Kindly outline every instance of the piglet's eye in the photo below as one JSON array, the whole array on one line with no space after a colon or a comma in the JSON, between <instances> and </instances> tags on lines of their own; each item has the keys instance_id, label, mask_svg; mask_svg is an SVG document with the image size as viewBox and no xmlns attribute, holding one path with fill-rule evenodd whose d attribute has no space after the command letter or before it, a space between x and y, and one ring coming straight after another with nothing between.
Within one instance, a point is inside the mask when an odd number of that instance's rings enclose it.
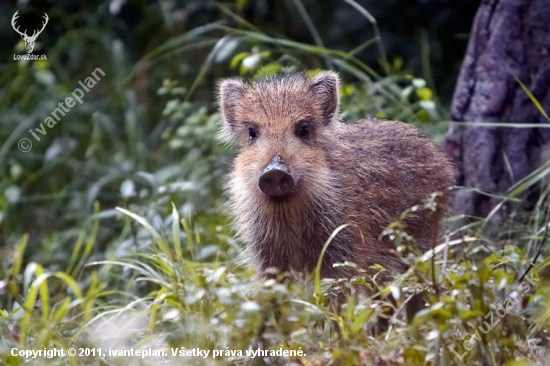
<instances>
[{"instance_id":1,"label":"piglet's eye","mask_svg":"<svg viewBox=\"0 0 550 366\"><path fill-rule=\"evenodd\" d=\"M297 124L295 132L295 135L300 138L300 139L305 140L309 139L311 134L311 129L310 125L307 120L302 120Z\"/></svg>"},{"instance_id":2,"label":"piglet's eye","mask_svg":"<svg viewBox=\"0 0 550 366\"><path fill-rule=\"evenodd\" d=\"M253 140L257 138L257 130L253 127L249 127L248 130L249 140Z\"/></svg>"},{"instance_id":3,"label":"piglet's eye","mask_svg":"<svg viewBox=\"0 0 550 366\"><path fill-rule=\"evenodd\" d=\"M302 126L299 128L298 135L301 138L305 138L309 137L309 130L308 126Z\"/></svg>"}]
</instances>

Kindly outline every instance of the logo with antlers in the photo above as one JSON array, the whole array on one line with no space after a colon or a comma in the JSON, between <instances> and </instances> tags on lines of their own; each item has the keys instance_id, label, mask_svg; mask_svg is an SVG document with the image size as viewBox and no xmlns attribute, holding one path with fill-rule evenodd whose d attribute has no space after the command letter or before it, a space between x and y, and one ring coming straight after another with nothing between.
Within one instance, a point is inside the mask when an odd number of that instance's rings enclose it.
<instances>
[{"instance_id":1,"label":"logo with antlers","mask_svg":"<svg viewBox=\"0 0 550 366\"><path fill-rule=\"evenodd\" d=\"M22 39L24 40L27 53L30 53L34 50L35 42L38 36L44 29L47 24L49 19L46 13L44 13L45 22L43 22L42 29L38 30L34 30L33 34L30 36L26 34L27 30L24 32L19 31L19 25L16 29L16 20L19 16L18 11L13 15L11 23L14 30L21 35Z\"/></svg>"}]
</instances>

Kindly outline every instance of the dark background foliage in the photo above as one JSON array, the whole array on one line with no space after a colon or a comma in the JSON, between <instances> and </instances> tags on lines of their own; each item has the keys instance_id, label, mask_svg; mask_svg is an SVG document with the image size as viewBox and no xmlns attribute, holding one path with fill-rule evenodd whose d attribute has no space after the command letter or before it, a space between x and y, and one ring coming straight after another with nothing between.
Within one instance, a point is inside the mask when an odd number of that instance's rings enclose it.
<instances>
[{"instance_id":1,"label":"dark background foliage","mask_svg":"<svg viewBox=\"0 0 550 366\"><path fill-rule=\"evenodd\" d=\"M56 41L69 30L94 29L95 36L106 35L123 40L129 61L138 59L165 39L201 25L225 19L229 25L234 25L233 20L216 8L214 1L100 1L75 2L71 1L28 1L20 11L21 29L31 28L41 21L42 12L47 12L50 18L47 29L40 37L44 51L53 48ZM434 78L439 93L444 101L449 101L457 74L465 49L474 15L480 1L455 0L405 0L381 1L357 1L368 10L378 21L388 59L400 57L415 75ZM306 0L302 2L307 12L316 26L325 46L347 52L374 36L373 29L366 18L346 2L337 0L321 1ZM230 3L242 17L272 36L280 36L300 42L315 43L292 0L252 0ZM7 28L0 36L5 54L10 55L12 45L18 41L19 36ZM7 1L0 4L0 22L8 25L17 2ZM370 48L359 53L358 57L369 65L377 65L379 56ZM191 76L203 59L200 53L191 58L188 53L185 58ZM92 37L77 31L72 37ZM170 14L168 23L166 11Z\"/></svg>"}]
</instances>

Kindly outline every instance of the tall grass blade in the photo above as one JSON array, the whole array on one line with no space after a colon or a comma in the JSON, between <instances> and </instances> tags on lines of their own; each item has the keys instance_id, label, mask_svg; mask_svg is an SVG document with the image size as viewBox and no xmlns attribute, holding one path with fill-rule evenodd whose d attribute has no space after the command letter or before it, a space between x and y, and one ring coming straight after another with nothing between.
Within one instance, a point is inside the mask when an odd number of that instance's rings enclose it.
<instances>
[{"instance_id":1,"label":"tall grass blade","mask_svg":"<svg viewBox=\"0 0 550 366\"><path fill-rule=\"evenodd\" d=\"M321 278L321 271L322 261L325 253L328 247L339 232L345 228L352 225L348 223L340 226L333 232L324 245L320 254L318 260L315 270L315 284L316 304L318 307L320 303L322 295L320 282Z\"/></svg>"},{"instance_id":2,"label":"tall grass blade","mask_svg":"<svg viewBox=\"0 0 550 366\"><path fill-rule=\"evenodd\" d=\"M362 15L366 17L368 21L372 24L376 39L378 40L380 60L383 65L387 68L389 65L382 42L382 38L378 27L376 19L363 7L353 0L342 0L347 3L359 11Z\"/></svg>"},{"instance_id":3,"label":"tall grass blade","mask_svg":"<svg viewBox=\"0 0 550 366\"><path fill-rule=\"evenodd\" d=\"M177 263L183 263L183 258L181 244L180 236L181 236L179 215L173 202L172 203L172 234L175 254Z\"/></svg>"},{"instance_id":4,"label":"tall grass blade","mask_svg":"<svg viewBox=\"0 0 550 366\"><path fill-rule=\"evenodd\" d=\"M542 107L542 106L539 102L530 91L521 81L517 75L511 71L514 77L531 101L536 107L543 116L550 122L550 118L546 112Z\"/></svg>"}]
</instances>

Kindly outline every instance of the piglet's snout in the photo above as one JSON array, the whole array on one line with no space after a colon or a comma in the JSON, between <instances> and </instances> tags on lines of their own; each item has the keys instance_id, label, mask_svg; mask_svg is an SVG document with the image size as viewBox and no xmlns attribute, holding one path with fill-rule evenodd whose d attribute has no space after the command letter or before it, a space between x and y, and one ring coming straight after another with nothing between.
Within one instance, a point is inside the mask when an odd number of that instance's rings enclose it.
<instances>
[{"instance_id":1,"label":"piglet's snout","mask_svg":"<svg viewBox=\"0 0 550 366\"><path fill-rule=\"evenodd\" d=\"M260 176L258 184L261 191L265 194L272 197L279 197L284 196L290 193L294 187L294 180L289 170L282 161L279 156L275 156L264 170L261 176Z\"/></svg>"}]
</instances>

